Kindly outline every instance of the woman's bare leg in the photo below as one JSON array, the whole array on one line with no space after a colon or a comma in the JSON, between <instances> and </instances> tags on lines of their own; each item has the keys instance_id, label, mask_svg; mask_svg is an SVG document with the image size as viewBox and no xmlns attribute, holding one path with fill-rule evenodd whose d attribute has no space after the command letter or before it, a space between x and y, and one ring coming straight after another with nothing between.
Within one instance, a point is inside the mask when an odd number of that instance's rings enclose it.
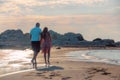
<instances>
[{"instance_id":1,"label":"woman's bare leg","mask_svg":"<svg viewBox=\"0 0 120 80\"><path fill-rule=\"evenodd\" d=\"M46 53L44 53L44 56L45 64L47 64L46 59Z\"/></svg>"},{"instance_id":2,"label":"woman's bare leg","mask_svg":"<svg viewBox=\"0 0 120 80\"><path fill-rule=\"evenodd\" d=\"M50 66L50 48L48 51L48 63Z\"/></svg>"}]
</instances>

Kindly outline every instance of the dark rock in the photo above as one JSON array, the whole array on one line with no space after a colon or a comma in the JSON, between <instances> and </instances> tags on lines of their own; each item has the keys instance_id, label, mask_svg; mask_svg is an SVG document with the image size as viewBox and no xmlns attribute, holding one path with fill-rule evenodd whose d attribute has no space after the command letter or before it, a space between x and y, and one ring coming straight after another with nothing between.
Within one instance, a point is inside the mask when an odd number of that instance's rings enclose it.
<instances>
[{"instance_id":1,"label":"dark rock","mask_svg":"<svg viewBox=\"0 0 120 80\"><path fill-rule=\"evenodd\" d=\"M93 40L93 42L98 41L102 41L102 39L101 38L97 38Z\"/></svg>"},{"instance_id":2,"label":"dark rock","mask_svg":"<svg viewBox=\"0 0 120 80\"><path fill-rule=\"evenodd\" d=\"M116 46L114 40L110 39L105 39L97 38L93 40L93 44L96 46L101 46L114 47Z\"/></svg>"},{"instance_id":3,"label":"dark rock","mask_svg":"<svg viewBox=\"0 0 120 80\"><path fill-rule=\"evenodd\" d=\"M70 33L72 32L66 33L63 35L60 34L51 30L48 32L50 32L52 39L52 44L56 46L70 45L75 45L79 43L79 42L84 40L83 36L80 34Z\"/></svg>"},{"instance_id":4,"label":"dark rock","mask_svg":"<svg viewBox=\"0 0 120 80\"><path fill-rule=\"evenodd\" d=\"M117 42L115 43L116 47L120 47L120 42Z\"/></svg>"},{"instance_id":5,"label":"dark rock","mask_svg":"<svg viewBox=\"0 0 120 80\"><path fill-rule=\"evenodd\" d=\"M110 39L103 39L102 41L105 45L109 47L110 45L111 47L114 46L115 43L114 40Z\"/></svg>"},{"instance_id":6,"label":"dark rock","mask_svg":"<svg viewBox=\"0 0 120 80\"><path fill-rule=\"evenodd\" d=\"M61 49L61 47L57 47L56 49Z\"/></svg>"},{"instance_id":7,"label":"dark rock","mask_svg":"<svg viewBox=\"0 0 120 80\"><path fill-rule=\"evenodd\" d=\"M70 32L66 33L64 35L67 41L83 41L84 39L82 35L81 34L77 34Z\"/></svg>"},{"instance_id":8,"label":"dark rock","mask_svg":"<svg viewBox=\"0 0 120 80\"><path fill-rule=\"evenodd\" d=\"M110 47L114 47L119 46L120 48L120 42L115 43L115 41L111 39L105 39L97 38L92 41L86 41L81 34L78 34L70 32L64 34L60 34L51 30L48 32L50 32L52 39L52 45L55 46L73 46L88 47L107 47L105 46ZM31 47L30 44L30 35L29 33L25 33L25 34L20 30L6 30L6 31L0 34L0 48L9 48L13 47L18 48L26 48ZM56 48L59 49L61 49L61 47Z\"/></svg>"},{"instance_id":9,"label":"dark rock","mask_svg":"<svg viewBox=\"0 0 120 80\"><path fill-rule=\"evenodd\" d=\"M0 34L0 45L2 45L2 48L13 48L11 47L16 48L22 48L30 46L30 38L28 37L30 37L28 33L26 34L22 34L24 33L20 30L6 30L6 31Z\"/></svg>"},{"instance_id":10,"label":"dark rock","mask_svg":"<svg viewBox=\"0 0 120 80\"><path fill-rule=\"evenodd\" d=\"M6 31L2 33L1 32L0 39L7 41L9 40L12 41L10 40L14 41L23 39L24 36L22 31L20 30L8 30Z\"/></svg>"}]
</instances>

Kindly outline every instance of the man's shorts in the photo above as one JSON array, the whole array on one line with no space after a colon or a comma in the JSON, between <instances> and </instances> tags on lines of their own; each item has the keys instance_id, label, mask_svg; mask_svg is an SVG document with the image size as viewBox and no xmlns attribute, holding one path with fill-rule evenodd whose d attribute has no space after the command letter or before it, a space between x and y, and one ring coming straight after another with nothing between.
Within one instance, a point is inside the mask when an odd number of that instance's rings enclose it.
<instances>
[{"instance_id":1,"label":"man's shorts","mask_svg":"<svg viewBox=\"0 0 120 80\"><path fill-rule=\"evenodd\" d=\"M31 44L33 51L38 52L40 51L40 41L32 41Z\"/></svg>"}]
</instances>

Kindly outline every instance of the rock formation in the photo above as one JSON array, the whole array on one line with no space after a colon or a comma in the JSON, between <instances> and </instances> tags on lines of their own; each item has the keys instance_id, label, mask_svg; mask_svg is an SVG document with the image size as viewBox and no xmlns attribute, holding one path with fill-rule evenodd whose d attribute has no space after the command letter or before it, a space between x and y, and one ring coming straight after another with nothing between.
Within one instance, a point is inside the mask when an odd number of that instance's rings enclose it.
<instances>
[{"instance_id":1,"label":"rock formation","mask_svg":"<svg viewBox=\"0 0 120 80\"><path fill-rule=\"evenodd\" d=\"M105 46L110 47L120 47L120 42L115 42L114 40L110 39L105 39L97 38L92 41L86 41L83 36L79 33L78 34L70 32L64 34L60 34L51 30L48 32L50 32L52 39L52 45L55 46L77 46L81 47L79 46L84 47L107 47ZM25 34L20 30L8 30L4 31L4 32L0 34L0 48L21 48L19 49L24 48L22 49L26 48L30 48L31 47L30 44L30 37L29 33L25 33Z\"/></svg>"}]
</instances>

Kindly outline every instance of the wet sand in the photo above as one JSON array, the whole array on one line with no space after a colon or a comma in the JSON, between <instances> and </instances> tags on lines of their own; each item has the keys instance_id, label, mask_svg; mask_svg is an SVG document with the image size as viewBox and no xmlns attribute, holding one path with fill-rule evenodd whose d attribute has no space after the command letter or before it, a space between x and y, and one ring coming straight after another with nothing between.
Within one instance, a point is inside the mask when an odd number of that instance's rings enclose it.
<instances>
[{"instance_id":1,"label":"wet sand","mask_svg":"<svg viewBox=\"0 0 120 80\"><path fill-rule=\"evenodd\" d=\"M43 55L42 53L39 54L37 59L38 63L38 69L36 70L30 69L32 70L22 72L14 73L6 76L6 74L4 77L4 75L0 77L0 80L120 80L120 66L107 64L105 63L88 62L75 61L71 61L67 60L66 56L64 56L64 54L71 51L86 50L86 48L63 48L59 49L53 48L51 52L51 66L47 67L44 66L44 62Z\"/></svg>"},{"instance_id":2,"label":"wet sand","mask_svg":"<svg viewBox=\"0 0 120 80\"><path fill-rule=\"evenodd\" d=\"M0 50L0 55L3 55L1 56L0 57L0 75L12 72L14 72L22 70L31 69L32 68L31 65L30 61L31 59L30 53L32 53L32 51L30 50L17 50L7 49L3 49L5 50Z\"/></svg>"}]
</instances>

